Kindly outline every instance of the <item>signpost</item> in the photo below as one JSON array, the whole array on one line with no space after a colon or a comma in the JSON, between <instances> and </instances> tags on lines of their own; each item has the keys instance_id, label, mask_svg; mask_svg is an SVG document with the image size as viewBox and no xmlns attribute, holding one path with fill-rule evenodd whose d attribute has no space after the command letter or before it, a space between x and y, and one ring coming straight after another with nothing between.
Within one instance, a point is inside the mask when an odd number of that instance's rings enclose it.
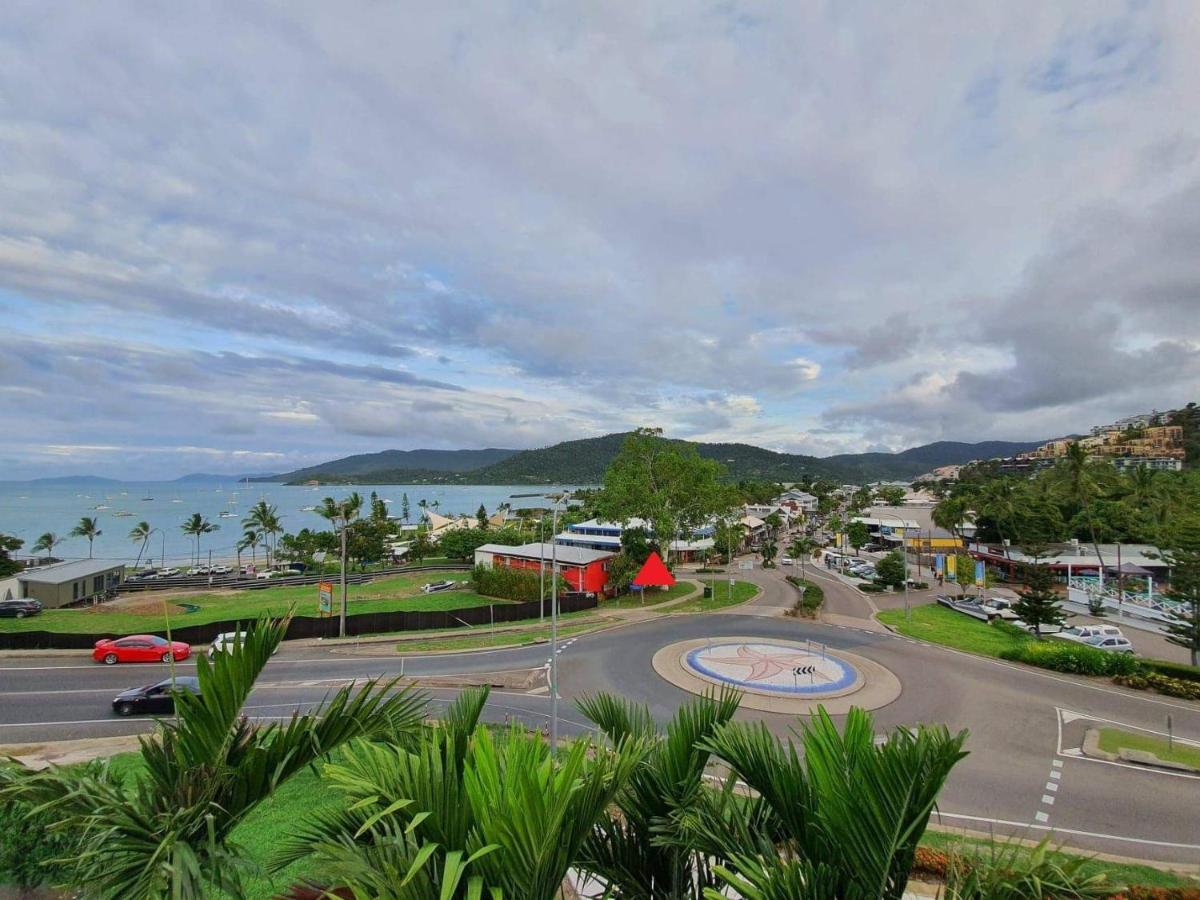
<instances>
[{"instance_id":1,"label":"signpost","mask_svg":"<svg viewBox=\"0 0 1200 900\"><path fill-rule=\"evenodd\" d=\"M319 607L319 615L322 617L332 616L333 608L333 602L334 584L331 582L323 581L318 583Z\"/></svg>"}]
</instances>

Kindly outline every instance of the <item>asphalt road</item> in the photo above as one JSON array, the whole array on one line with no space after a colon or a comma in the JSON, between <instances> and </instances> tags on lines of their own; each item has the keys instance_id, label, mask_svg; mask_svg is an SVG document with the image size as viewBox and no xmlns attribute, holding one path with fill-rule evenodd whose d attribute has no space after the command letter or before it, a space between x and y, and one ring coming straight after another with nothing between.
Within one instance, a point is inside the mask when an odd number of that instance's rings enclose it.
<instances>
[{"instance_id":1,"label":"asphalt road","mask_svg":"<svg viewBox=\"0 0 1200 900\"><path fill-rule=\"evenodd\" d=\"M760 599L732 611L701 616L665 616L564 642L560 658L562 733L571 734L587 728L571 699L601 689L646 702L656 717L666 720L689 695L658 677L651 665L652 654L665 644L704 636L739 635L812 639L874 659L895 673L904 687L899 699L873 713L879 733L900 725L935 723L969 731L969 755L955 770L942 796L940 814L945 824L1039 837L1049 829L1071 846L1135 857L1190 863L1200 862L1200 777L1154 771L1081 757L1076 753L1089 722L1103 722L1163 733L1170 714L1176 736L1200 742L1200 705L973 656L884 633L867 619L873 601L818 571L835 625L779 617L797 596L777 572L739 573L764 587ZM102 667L77 656L0 661L0 744L127 734L151 729L150 721L115 718L109 702L118 690L164 677L161 665ZM401 658L386 643L372 648L284 648L268 665L248 704L248 713L261 718L282 717L310 707L351 679L386 676L471 674L542 668L549 658L546 645L509 650ZM543 693L494 690L486 716L492 720L516 719L538 728L547 725L551 699ZM797 724L794 718L744 711L742 718L760 718L783 737ZM453 689L431 689L435 707L453 697Z\"/></svg>"}]
</instances>

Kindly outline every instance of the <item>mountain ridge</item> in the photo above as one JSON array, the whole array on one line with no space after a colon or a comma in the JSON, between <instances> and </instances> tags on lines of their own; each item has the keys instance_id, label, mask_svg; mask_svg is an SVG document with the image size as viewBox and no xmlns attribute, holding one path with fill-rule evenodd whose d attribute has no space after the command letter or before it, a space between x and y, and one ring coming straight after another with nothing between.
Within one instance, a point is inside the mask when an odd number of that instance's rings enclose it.
<instances>
[{"instance_id":1,"label":"mountain ridge","mask_svg":"<svg viewBox=\"0 0 1200 900\"><path fill-rule=\"evenodd\" d=\"M393 484L414 483L546 485L599 483L628 433L612 434L563 442L545 447L518 451L492 449L480 451L385 451L342 458L273 477L254 480L294 483L312 480L334 483ZM880 452L819 457L777 452L745 443L713 443L673 440L694 445L701 456L723 463L732 479L798 480L806 476L847 482L910 479L938 466L965 463L975 459L1011 455L1038 447L1042 442L989 441L977 443L941 441L895 453ZM432 457L412 456L426 453L451 454L504 454L491 463L467 469L388 465L372 469L368 465L375 460L392 461L436 460ZM460 464L471 457L446 457Z\"/></svg>"}]
</instances>

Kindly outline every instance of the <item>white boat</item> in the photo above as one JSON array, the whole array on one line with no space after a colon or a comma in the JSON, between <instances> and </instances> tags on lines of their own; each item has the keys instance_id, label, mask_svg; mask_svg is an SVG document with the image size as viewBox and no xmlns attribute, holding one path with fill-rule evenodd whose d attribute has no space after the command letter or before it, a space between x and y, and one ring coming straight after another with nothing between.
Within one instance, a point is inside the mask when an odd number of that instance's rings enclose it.
<instances>
[{"instance_id":1,"label":"white boat","mask_svg":"<svg viewBox=\"0 0 1200 900\"><path fill-rule=\"evenodd\" d=\"M229 511L222 511L218 517L221 518L236 518L236 513Z\"/></svg>"},{"instance_id":2,"label":"white boat","mask_svg":"<svg viewBox=\"0 0 1200 900\"><path fill-rule=\"evenodd\" d=\"M149 496L144 496L141 501L153 501L155 497Z\"/></svg>"},{"instance_id":3,"label":"white boat","mask_svg":"<svg viewBox=\"0 0 1200 900\"><path fill-rule=\"evenodd\" d=\"M301 511L312 512L316 511L316 507L312 505L301 507Z\"/></svg>"},{"instance_id":4,"label":"white boat","mask_svg":"<svg viewBox=\"0 0 1200 900\"><path fill-rule=\"evenodd\" d=\"M92 508L97 511L108 510L110 507L104 504L100 504Z\"/></svg>"},{"instance_id":5,"label":"white boat","mask_svg":"<svg viewBox=\"0 0 1200 900\"><path fill-rule=\"evenodd\" d=\"M131 512L127 511L120 510L112 513L113 517L129 517L133 515Z\"/></svg>"},{"instance_id":6,"label":"white boat","mask_svg":"<svg viewBox=\"0 0 1200 900\"><path fill-rule=\"evenodd\" d=\"M175 503L181 503L183 502L181 498L172 498L170 502Z\"/></svg>"}]
</instances>

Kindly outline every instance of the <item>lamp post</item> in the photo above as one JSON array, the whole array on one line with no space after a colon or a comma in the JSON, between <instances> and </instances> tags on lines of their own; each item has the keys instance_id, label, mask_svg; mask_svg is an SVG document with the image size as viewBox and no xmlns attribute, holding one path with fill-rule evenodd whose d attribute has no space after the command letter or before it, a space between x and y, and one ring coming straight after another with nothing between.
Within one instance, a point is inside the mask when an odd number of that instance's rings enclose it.
<instances>
[{"instance_id":1,"label":"lamp post","mask_svg":"<svg viewBox=\"0 0 1200 900\"><path fill-rule=\"evenodd\" d=\"M161 535L161 549L160 568L166 568L165 550L165 531L160 527L156 527L151 529L147 536L147 538L154 533L157 532Z\"/></svg>"},{"instance_id":2,"label":"lamp post","mask_svg":"<svg viewBox=\"0 0 1200 900\"><path fill-rule=\"evenodd\" d=\"M551 696L551 724L550 751L552 756L556 755L558 732L558 715L557 640L558 606L557 587L558 579L557 544L556 540L559 505L571 496L571 492L565 490L562 495L554 501L552 512L552 551L551 619L550 666Z\"/></svg>"},{"instance_id":3,"label":"lamp post","mask_svg":"<svg viewBox=\"0 0 1200 900\"><path fill-rule=\"evenodd\" d=\"M903 578L904 586L904 615L907 622L910 618L909 585L906 541L907 535L907 527L904 520L897 516L890 514L884 514L884 517L892 519L900 523L901 536L900 545L904 570Z\"/></svg>"}]
</instances>

